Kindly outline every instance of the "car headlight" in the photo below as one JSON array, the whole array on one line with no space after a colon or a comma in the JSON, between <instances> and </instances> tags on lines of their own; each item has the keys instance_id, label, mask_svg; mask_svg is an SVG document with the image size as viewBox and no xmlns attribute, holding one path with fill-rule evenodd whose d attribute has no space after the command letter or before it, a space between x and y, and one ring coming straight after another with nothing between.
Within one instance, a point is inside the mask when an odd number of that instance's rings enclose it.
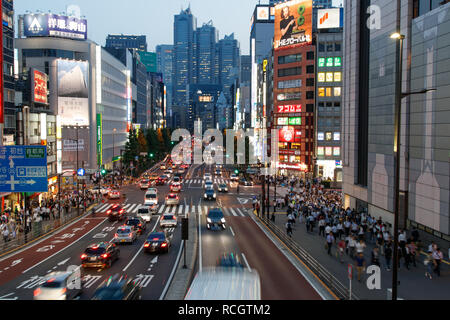
<instances>
[{"instance_id":1,"label":"car headlight","mask_svg":"<svg viewBox=\"0 0 450 320\"><path fill-rule=\"evenodd\" d=\"M225 191L228 191L228 188L225 188Z\"/></svg>"},{"instance_id":2,"label":"car headlight","mask_svg":"<svg viewBox=\"0 0 450 320\"><path fill-rule=\"evenodd\" d=\"M223 223L225 223L225 218L222 218L221 221Z\"/></svg>"},{"instance_id":3,"label":"car headlight","mask_svg":"<svg viewBox=\"0 0 450 320\"><path fill-rule=\"evenodd\" d=\"M213 197L216 198L216 193L215 194L214 192Z\"/></svg>"},{"instance_id":4,"label":"car headlight","mask_svg":"<svg viewBox=\"0 0 450 320\"><path fill-rule=\"evenodd\" d=\"M207 218L207 222L210 223L212 222L210 218Z\"/></svg>"},{"instance_id":5,"label":"car headlight","mask_svg":"<svg viewBox=\"0 0 450 320\"><path fill-rule=\"evenodd\" d=\"M204 198L207 198L207 194L206 195L205 193Z\"/></svg>"}]
</instances>

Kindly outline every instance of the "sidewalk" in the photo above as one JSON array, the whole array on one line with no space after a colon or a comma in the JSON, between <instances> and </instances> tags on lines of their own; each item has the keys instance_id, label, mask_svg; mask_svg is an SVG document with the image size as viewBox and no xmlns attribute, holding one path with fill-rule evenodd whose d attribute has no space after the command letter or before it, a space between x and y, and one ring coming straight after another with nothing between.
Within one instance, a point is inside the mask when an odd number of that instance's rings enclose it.
<instances>
[{"instance_id":1,"label":"sidewalk","mask_svg":"<svg viewBox=\"0 0 450 320\"><path fill-rule=\"evenodd\" d=\"M408 271L404 266L401 259L401 267L398 272L398 279L401 283L398 287L398 297L403 299L410 300L424 299L429 300L450 299L450 265L443 263L441 265L441 277L439 278L434 273L432 281L424 276L426 268L423 262L424 256L420 255L417 259L417 268L412 265ZM293 232L292 239L312 255L321 265L325 267L340 281L348 287L349 283L347 273L348 263L354 264L352 259L348 256L344 254L344 262L341 264L335 254L337 245L333 244L332 255L328 255L324 247L326 241L324 237L318 235L318 228L316 227L313 233L307 233L305 224L300 224L297 219ZM392 271L386 271L386 266L383 255L380 257L381 267L381 290L369 290L366 285L367 274L360 284L356 279L356 268L354 268L354 276L352 284L353 291L360 299L383 300L387 299L387 289L392 288ZM277 210L282 211L277 213L275 223L280 229L285 230L285 224L287 221L286 208ZM365 258L367 266L370 264L371 252L375 245L366 240ZM276 187L278 196L283 197L288 189ZM269 213L273 212L272 206ZM365 239L370 239L367 235Z\"/></svg>"}]
</instances>

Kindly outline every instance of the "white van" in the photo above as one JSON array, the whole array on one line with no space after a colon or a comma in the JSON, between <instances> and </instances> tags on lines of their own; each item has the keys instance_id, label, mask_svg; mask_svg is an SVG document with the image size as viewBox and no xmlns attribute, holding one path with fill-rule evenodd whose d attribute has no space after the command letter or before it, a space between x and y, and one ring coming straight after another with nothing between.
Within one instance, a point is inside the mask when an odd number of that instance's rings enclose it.
<instances>
[{"instance_id":1,"label":"white van","mask_svg":"<svg viewBox=\"0 0 450 320\"><path fill-rule=\"evenodd\" d=\"M142 205L138 208L137 215L138 217L142 218L145 222L149 223L151 221L152 217L152 211L155 211L151 209L154 207L152 206L148 206Z\"/></svg>"},{"instance_id":2,"label":"white van","mask_svg":"<svg viewBox=\"0 0 450 320\"><path fill-rule=\"evenodd\" d=\"M153 188L150 188L145 194L144 205L158 205L158 194L157 189Z\"/></svg>"}]
</instances>

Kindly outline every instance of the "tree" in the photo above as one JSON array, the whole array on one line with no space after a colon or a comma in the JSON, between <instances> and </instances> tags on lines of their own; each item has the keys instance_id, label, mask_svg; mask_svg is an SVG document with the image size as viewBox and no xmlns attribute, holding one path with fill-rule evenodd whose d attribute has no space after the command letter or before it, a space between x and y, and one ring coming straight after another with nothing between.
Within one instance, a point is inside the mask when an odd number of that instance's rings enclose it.
<instances>
[{"instance_id":1,"label":"tree","mask_svg":"<svg viewBox=\"0 0 450 320\"><path fill-rule=\"evenodd\" d=\"M122 163L123 163L125 167L130 168L133 161L135 161L135 157L139 155L139 142L137 137L136 130L132 129L130 129L128 140L125 145L125 150L123 156Z\"/></svg>"}]
</instances>

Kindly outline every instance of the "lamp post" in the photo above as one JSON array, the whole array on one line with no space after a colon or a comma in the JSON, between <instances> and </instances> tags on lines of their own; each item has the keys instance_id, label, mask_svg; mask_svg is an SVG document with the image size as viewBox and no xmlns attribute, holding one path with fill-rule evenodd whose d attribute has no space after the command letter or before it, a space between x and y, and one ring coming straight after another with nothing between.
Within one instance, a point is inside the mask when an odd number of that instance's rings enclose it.
<instances>
[{"instance_id":1,"label":"lamp post","mask_svg":"<svg viewBox=\"0 0 450 320\"><path fill-rule=\"evenodd\" d=\"M115 184L115 164L114 160L115 154L115 134L117 130L115 127L113 130L113 154L112 158L113 164L113 178L112 183L113 181L113 187Z\"/></svg>"},{"instance_id":2,"label":"lamp post","mask_svg":"<svg viewBox=\"0 0 450 320\"><path fill-rule=\"evenodd\" d=\"M398 272L398 231L399 212L400 200L399 196L400 182L400 158L401 136L401 107L402 99L410 95L426 93L430 91L434 91L437 89L424 89L419 91L402 93L402 73L403 51L403 41L406 37L398 32L391 34L390 38L397 40L397 49L396 77L395 110L395 118L394 127L395 131L394 136L394 149L395 175L394 198L394 232L393 265L392 288L392 300L397 300Z\"/></svg>"}]
</instances>

